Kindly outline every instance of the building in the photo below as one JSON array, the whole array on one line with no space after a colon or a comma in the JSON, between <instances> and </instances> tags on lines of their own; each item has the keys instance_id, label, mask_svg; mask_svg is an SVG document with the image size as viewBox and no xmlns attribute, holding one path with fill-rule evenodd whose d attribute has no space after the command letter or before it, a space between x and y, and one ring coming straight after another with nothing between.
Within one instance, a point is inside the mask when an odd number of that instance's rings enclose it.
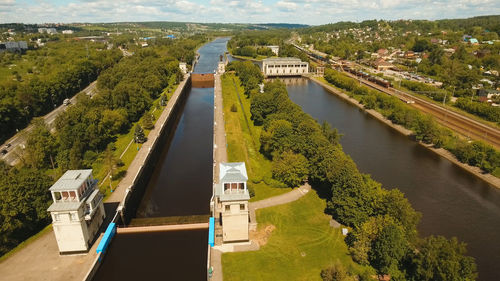
<instances>
[{"instance_id":1,"label":"building","mask_svg":"<svg viewBox=\"0 0 500 281\"><path fill-rule=\"evenodd\" d=\"M63 29L62 34L72 34L75 32L72 30L64 30Z\"/></svg>"},{"instance_id":2,"label":"building","mask_svg":"<svg viewBox=\"0 0 500 281\"><path fill-rule=\"evenodd\" d=\"M180 62L179 65L179 67L181 71L183 74L187 74L187 64L184 62Z\"/></svg>"},{"instance_id":3,"label":"building","mask_svg":"<svg viewBox=\"0 0 500 281\"><path fill-rule=\"evenodd\" d=\"M38 32L41 33L53 34L57 34L57 30L54 28L38 28Z\"/></svg>"},{"instance_id":4,"label":"building","mask_svg":"<svg viewBox=\"0 0 500 281\"><path fill-rule=\"evenodd\" d=\"M393 68L393 65L390 63L385 61L384 59L380 58L373 62L373 66L378 70L383 71Z\"/></svg>"},{"instance_id":5,"label":"building","mask_svg":"<svg viewBox=\"0 0 500 281\"><path fill-rule=\"evenodd\" d=\"M404 57L408 59L416 57L415 56L415 52L411 51L407 51L404 53Z\"/></svg>"},{"instance_id":6,"label":"building","mask_svg":"<svg viewBox=\"0 0 500 281\"><path fill-rule=\"evenodd\" d=\"M278 56L279 54L279 46L271 45L273 46L267 46L267 48L271 49L271 50L274 54L274 55Z\"/></svg>"},{"instance_id":7,"label":"building","mask_svg":"<svg viewBox=\"0 0 500 281\"><path fill-rule=\"evenodd\" d=\"M383 48L382 48L378 50L377 49L377 53L378 57L387 57L389 55L389 51L387 49Z\"/></svg>"},{"instance_id":8,"label":"building","mask_svg":"<svg viewBox=\"0 0 500 281\"><path fill-rule=\"evenodd\" d=\"M298 76L308 74L309 65L307 62L303 62L297 58L292 58L270 58L262 60L262 71L265 76Z\"/></svg>"},{"instance_id":9,"label":"building","mask_svg":"<svg viewBox=\"0 0 500 281\"><path fill-rule=\"evenodd\" d=\"M53 222L53 227L60 253L75 253L88 251L105 217L105 212L103 204L103 196L100 192L97 186L97 181L93 178L91 169L85 170L67 170L50 189L52 196L53 202L48 210L51 214Z\"/></svg>"},{"instance_id":10,"label":"building","mask_svg":"<svg viewBox=\"0 0 500 281\"><path fill-rule=\"evenodd\" d=\"M7 51L14 52L22 52L28 49L28 46L26 41L17 41L19 42L12 41L9 41L5 42L0 42L0 53Z\"/></svg>"},{"instance_id":11,"label":"building","mask_svg":"<svg viewBox=\"0 0 500 281\"><path fill-rule=\"evenodd\" d=\"M240 242L249 240L249 216L248 201L250 198L246 183L248 178L244 161L235 163L219 163L219 183L215 185L215 205L216 211L219 215L219 221L222 225L222 237L223 243L232 242Z\"/></svg>"}]
</instances>

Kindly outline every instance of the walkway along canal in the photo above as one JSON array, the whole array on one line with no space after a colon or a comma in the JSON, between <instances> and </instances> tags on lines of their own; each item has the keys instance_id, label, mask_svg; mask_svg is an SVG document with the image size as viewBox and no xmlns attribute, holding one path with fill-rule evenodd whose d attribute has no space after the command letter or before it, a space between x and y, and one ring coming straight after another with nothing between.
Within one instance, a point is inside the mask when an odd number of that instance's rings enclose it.
<instances>
[{"instance_id":1,"label":"walkway along canal","mask_svg":"<svg viewBox=\"0 0 500 281\"><path fill-rule=\"evenodd\" d=\"M139 207L135 208L127 207L126 222L136 216L140 220L154 217L158 218L176 216L207 215L207 221L210 208L209 203L212 191L213 104L214 106L213 88L192 88L184 98L185 102L181 107L178 121L168 134L169 136L162 139L163 147L155 155L150 175L143 184L144 194L141 198L132 200ZM94 280L155 280L159 279L178 280L206 280L208 230L199 230L134 233L118 233L111 244L101 266L95 275ZM220 38L203 46L199 51L200 58L196 65L194 73L212 73L216 69L219 58L226 50L227 38Z\"/></svg>"},{"instance_id":2,"label":"walkway along canal","mask_svg":"<svg viewBox=\"0 0 500 281\"><path fill-rule=\"evenodd\" d=\"M387 188L399 188L410 201L415 209L424 213L419 227L421 235L443 235L447 237L455 236L468 244L468 254L474 256L478 265L479 280L497 280L497 264L500 259L500 240L497 235L500 231L500 191L386 125L351 104L332 94L316 83L305 78L284 79L291 99L305 111L320 122L326 121L345 135L340 139L345 152L351 156L362 172L371 174L374 179L380 182Z\"/></svg>"}]
</instances>

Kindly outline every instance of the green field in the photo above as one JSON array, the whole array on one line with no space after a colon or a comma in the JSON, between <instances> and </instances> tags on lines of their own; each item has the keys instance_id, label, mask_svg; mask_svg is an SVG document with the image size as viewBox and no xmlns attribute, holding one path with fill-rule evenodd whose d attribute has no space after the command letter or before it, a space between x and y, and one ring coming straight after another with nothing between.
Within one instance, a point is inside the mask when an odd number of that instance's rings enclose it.
<instances>
[{"instance_id":1,"label":"green field","mask_svg":"<svg viewBox=\"0 0 500 281\"><path fill-rule=\"evenodd\" d=\"M367 269L353 262L350 256L340 228L332 228L329 224L330 217L324 213L326 202L319 198L315 191L312 191L298 200L288 204L257 210L258 230L262 229L269 225L273 225L277 228L272 233L266 245L262 246L259 251L228 253L222 254L222 263L224 280L228 281L247 280L321 280L320 274L321 270L335 263L341 263L352 273L359 273Z\"/></svg>"},{"instance_id":2,"label":"green field","mask_svg":"<svg viewBox=\"0 0 500 281\"><path fill-rule=\"evenodd\" d=\"M249 178L249 187L255 191L255 196L249 201L255 201L284 193L290 191L290 188L276 187L279 185L272 180L271 167L271 161L267 159L259 152L261 127L259 126L254 126L250 119L250 103L249 99L245 97L243 89L240 84L238 78L233 74L225 74L222 79L223 102L225 123L226 139L228 146L228 161L233 162L246 162ZM244 111L244 115L236 92L239 92ZM235 113L230 110L233 105L238 109Z\"/></svg>"}]
</instances>

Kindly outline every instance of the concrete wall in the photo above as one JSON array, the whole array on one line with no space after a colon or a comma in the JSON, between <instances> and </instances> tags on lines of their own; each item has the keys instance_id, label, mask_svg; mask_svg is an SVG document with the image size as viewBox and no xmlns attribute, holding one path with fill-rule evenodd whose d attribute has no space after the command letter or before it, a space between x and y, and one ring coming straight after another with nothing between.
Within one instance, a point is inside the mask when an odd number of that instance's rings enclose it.
<instances>
[{"instance_id":1,"label":"concrete wall","mask_svg":"<svg viewBox=\"0 0 500 281\"><path fill-rule=\"evenodd\" d=\"M290 67L283 65L274 65L274 67L269 67L268 65L264 65L263 67L263 71L265 76L298 76L303 75L308 73L308 66L306 62L307 66L303 67L302 66L298 67ZM306 63L300 63L300 65L304 64Z\"/></svg>"},{"instance_id":2,"label":"concrete wall","mask_svg":"<svg viewBox=\"0 0 500 281\"><path fill-rule=\"evenodd\" d=\"M248 241L248 219L249 215L248 208L248 201L234 201L230 202L222 202L222 217L223 239L224 242ZM239 209L241 204L244 205L244 210ZM228 205L230 210L225 210Z\"/></svg>"},{"instance_id":3,"label":"concrete wall","mask_svg":"<svg viewBox=\"0 0 500 281\"><path fill-rule=\"evenodd\" d=\"M53 224L53 228L54 232L58 245L60 253L69 252L84 252L88 250L88 240L87 229L85 221L65 222L58 222Z\"/></svg>"},{"instance_id":4,"label":"concrete wall","mask_svg":"<svg viewBox=\"0 0 500 281\"><path fill-rule=\"evenodd\" d=\"M126 225L130 222L131 218L135 217L137 210L142 199L150 177L161 154L161 152L165 145L169 146L174 134L173 133L179 120L186 101L187 95L191 88L191 77L189 77L180 93L178 100L176 102L162 128L159 136L154 143L144 163L145 163L138 173L135 181L124 203L125 207L123 212L124 216L123 217L124 221L120 218L117 224L122 225ZM162 125L156 124L157 127Z\"/></svg>"}]
</instances>

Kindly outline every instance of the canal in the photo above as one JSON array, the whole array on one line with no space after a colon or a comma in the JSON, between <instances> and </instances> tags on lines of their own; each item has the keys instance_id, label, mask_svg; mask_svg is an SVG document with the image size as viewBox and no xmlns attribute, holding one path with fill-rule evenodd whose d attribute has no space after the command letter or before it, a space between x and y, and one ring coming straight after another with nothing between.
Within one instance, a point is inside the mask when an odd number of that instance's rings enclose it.
<instances>
[{"instance_id":1,"label":"canal","mask_svg":"<svg viewBox=\"0 0 500 281\"><path fill-rule=\"evenodd\" d=\"M212 165L214 88L192 88L187 95L177 126L173 129L173 136L166 141L148 183L142 200L139 206L136 216L141 218L150 217L179 216L209 214L209 203L212 192ZM207 250L208 244L208 230L153 232L149 233L117 234L113 240L94 280L201 280L206 279ZM203 46L199 51L200 57L195 69L194 73L212 73L216 69L220 57L226 50L227 38L220 38Z\"/></svg>"},{"instance_id":2,"label":"canal","mask_svg":"<svg viewBox=\"0 0 500 281\"><path fill-rule=\"evenodd\" d=\"M343 135L341 142L345 152L351 156L361 171L370 174L386 188L399 188L411 202L412 206L423 214L419 229L421 235L426 236L433 234L449 237L455 236L468 244L468 254L476 258L479 274L479 280L498 280L497 264L500 259L500 191L448 161L418 144L377 120L353 105L330 93L316 83L304 78L284 79L291 99L305 111L320 122L326 121L339 130Z\"/></svg>"}]
</instances>

